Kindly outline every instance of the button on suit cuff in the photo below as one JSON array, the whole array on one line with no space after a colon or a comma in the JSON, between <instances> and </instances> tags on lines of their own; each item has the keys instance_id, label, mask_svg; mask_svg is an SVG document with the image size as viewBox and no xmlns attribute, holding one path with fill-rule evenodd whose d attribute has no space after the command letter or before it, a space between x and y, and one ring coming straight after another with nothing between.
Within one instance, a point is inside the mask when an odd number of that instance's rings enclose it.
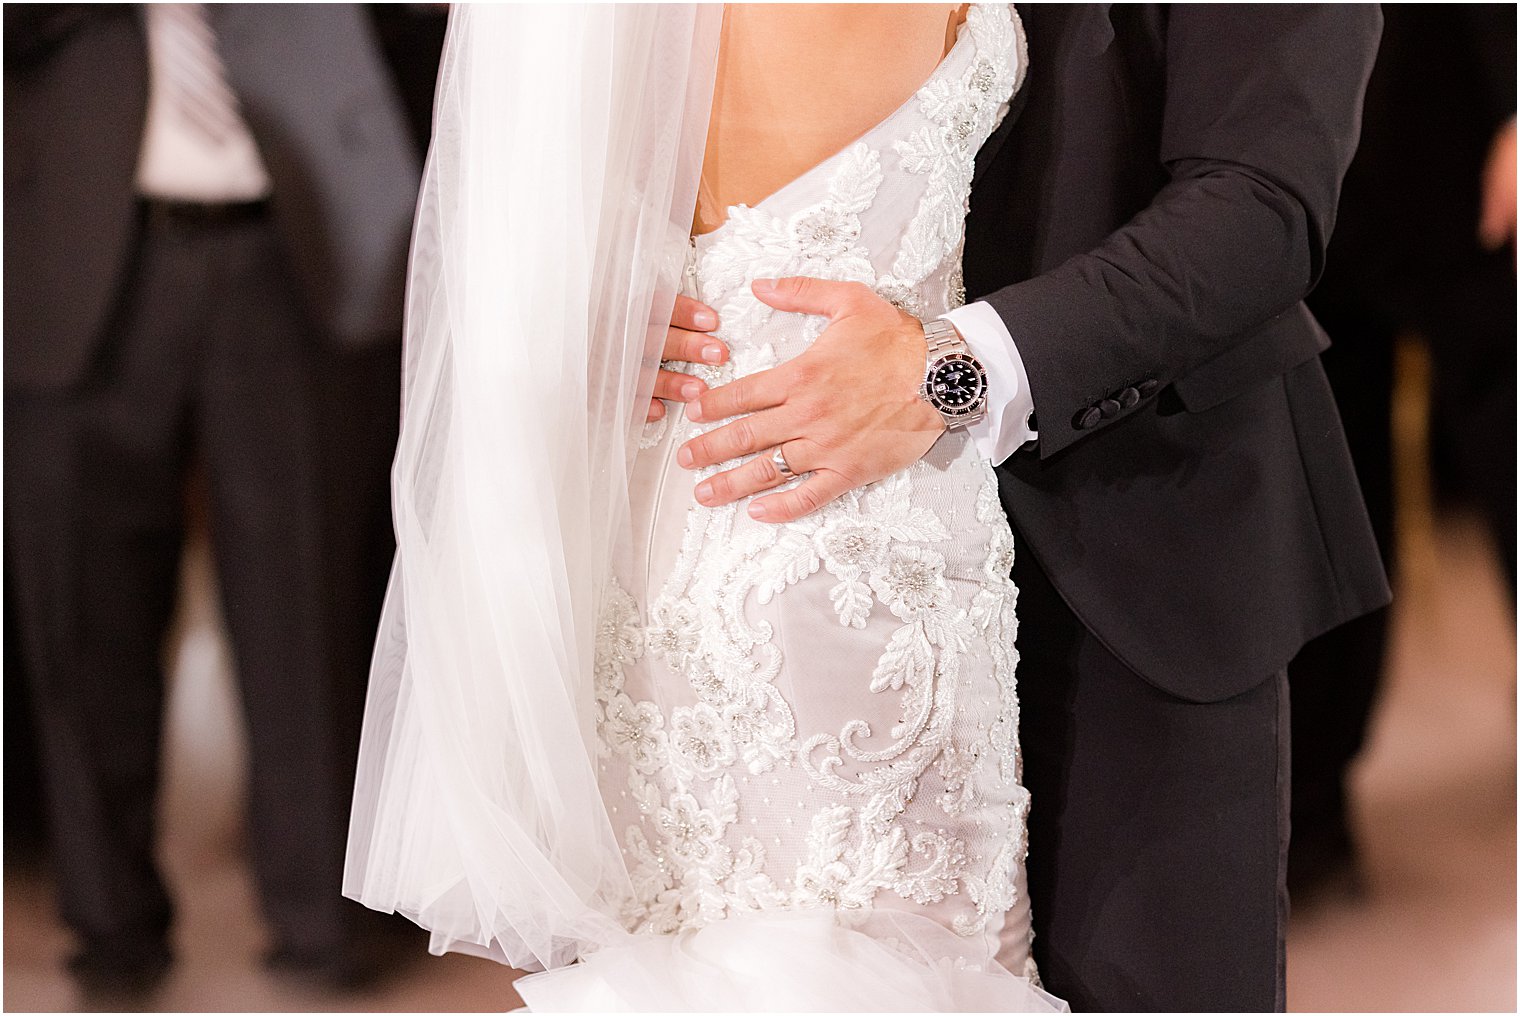
<instances>
[{"instance_id":1,"label":"button on suit cuff","mask_svg":"<svg viewBox=\"0 0 1520 1016\"><path fill-rule=\"evenodd\" d=\"M953 310L942 316L955 327L987 372L988 386L987 413L981 421L968 427L967 432L979 453L996 464L1001 463L1022 446L1039 435L1029 426L1034 406L1026 371L1011 334L999 315L990 304L978 301Z\"/></svg>"}]
</instances>

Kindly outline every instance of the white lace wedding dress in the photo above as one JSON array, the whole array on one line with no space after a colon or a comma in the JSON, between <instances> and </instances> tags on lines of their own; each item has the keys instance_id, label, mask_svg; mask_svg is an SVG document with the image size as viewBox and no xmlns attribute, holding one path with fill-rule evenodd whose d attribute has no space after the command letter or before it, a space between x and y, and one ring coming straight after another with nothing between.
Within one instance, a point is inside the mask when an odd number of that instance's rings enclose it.
<instances>
[{"instance_id":1,"label":"white lace wedding dress","mask_svg":"<svg viewBox=\"0 0 1520 1016\"><path fill-rule=\"evenodd\" d=\"M962 432L949 432L912 468L855 492L794 524L766 525L749 519L744 502L713 509L696 504L691 491L701 477L676 465L675 448L711 425L686 422L675 408L646 431L633 483L633 552L623 561L597 646L599 776L635 891L623 916L628 928L662 937L706 927L739 937L726 949L714 933L688 942L684 957L732 967L736 955L762 979L782 977L802 1008L917 1008L888 963L841 984L826 963L810 978L808 965L836 948L835 929L924 953L921 931L930 924L943 941L926 949L928 963L1005 971L1002 980L922 1004L961 1008L1052 1008L1052 999L1026 986L1035 976L1023 862L1029 796L1020 782L1012 536L998 499L995 475ZM800 353L823 330L824 319L774 311L752 297L754 278L800 276L863 282L915 316L934 317L962 303L961 254L974 157L1005 112L1024 65L1022 33L1009 4L973 6L952 49L916 95L857 141L753 207L734 206L721 228L692 240L686 291L718 310L732 362L720 368L690 367L713 386L767 368ZM684 965L654 951L616 972L600 953L582 966L620 984L572 1000L537 987L523 995L536 1009L583 1005L680 1008L670 981ZM732 930L797 914L809 915L767 946ZM652 976L647 997L631 999L626 980L641 965Z\"/></svg>"}]
</instances>

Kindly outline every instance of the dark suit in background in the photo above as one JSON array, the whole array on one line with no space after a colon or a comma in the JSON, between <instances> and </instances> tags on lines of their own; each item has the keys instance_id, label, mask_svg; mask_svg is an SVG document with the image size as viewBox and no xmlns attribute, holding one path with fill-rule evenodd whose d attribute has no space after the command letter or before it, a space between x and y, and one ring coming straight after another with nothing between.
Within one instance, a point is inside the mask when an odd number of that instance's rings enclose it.
<instances>
[{"instance_id":1,"label":"dark suit in background","mask_svg":"<svg viewBox=\"0 0 1520 1016\"><path fill-rule=\"evenodd\" d=\"M967 292L992 304L1007 325L1029 374L1040 438L998 467L1002 498L1019 542L1019 686L1025 781L1032 795L1028 868L1036 960L1047 986L1078 1010L1260 1011L1283 1007L1288 782L1286 664L1308 639L1387 602L1389 592L1319 355L1327 339L1302 302L1322 272L1341 179L1351 159L1380 24L1376 7L1020 5L1031 54L1020 114L1010 115L979 156L964 253Z\"/></svg>"},{"instance_id":2,"label":"dark suit in background","mask_svg":"<svg viewBox=\"0 0 1520 1016\"><path fill-rule=\"evenodd\" d=\"M1516 112L1516 14L1513 5L1389 5L1379 55L1367 90L1362 141L1347 176L1325 275L1309 302L1335 344L1323 357L1383 555L1391 571L1395 548L1391 419L1395 345L1400 333L1415 331L1428 338L1434 373L1431 444L1439 492L1476 503L1488 520L1513 592L1515 569L1515 279L1512 251L1482 250L1477 235L1482 168L1496 133ZM1289 878L1295 889L1338 886L1354 855L1347 814L1346 771L1362 746L1385 660L1389 612L1381 609L1308 644L1290 668L1294 731L1293 844Z\"/></svg>"},{"instance_id":3,"label":"dark suit in background","mask_svg":"<svg viewBox=\"0 0 1520 1016\"><path fill-rule=\"evenodd\" d=\"M153 816L163 709L162 638L174 603L187 474L197 462L208 480L211 533L249 734L249 841L258 891L281 960L298 965L324 963L352 946L356 908L339 896L346 816L368 656L390 550L386 474L395 438L404 265L419 174L416 146L368 18L355 5L224 6L209 14L228 77L273 185L268 202L214 207L144 203L133 190L149 88L143 16L132 6L8 6L5 10L5 532L41 744L61 911L84 945L75 969L85 974L163 965L172 906L153 859Z\"/></svg>"},{"instance_id":4,"label":"dark suit in background","mask_svg":"<svg viewBox=\"0 0 1520 1016\"><path fill-rule=\"evenodd\" d=\"M430 142L434 95L448 24L448 8L446 4L430 3L378 3L367 5L373 25L405 106L405 111L420 157L425 155Z\"/></svg>"},{"instance_id":5,"label":"dark suit in background","mask_svg":"<svg viewBox=\"0 0 1520 1016\"><path fill-rule=\"evenodd\" d=\"M46 826L39 755L21 644L18 632L10 566L7 560L4 571L4 729L4 792L3 807L5 835L3 849L6 868L39 860L45 854Z\"/></svg>"}]
</instances>

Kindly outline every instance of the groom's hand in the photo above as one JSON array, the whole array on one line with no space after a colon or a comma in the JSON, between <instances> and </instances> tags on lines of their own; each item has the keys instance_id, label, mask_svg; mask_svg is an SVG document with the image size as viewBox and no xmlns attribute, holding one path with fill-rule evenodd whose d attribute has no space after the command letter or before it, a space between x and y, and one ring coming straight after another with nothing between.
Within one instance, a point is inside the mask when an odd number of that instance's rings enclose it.
<instances>
[{"instance_id":1,"label":"groom's hand","mask_svg":"<svg viewBox=\"0 0 1520 1016\"><path fill-rule=\"evenodd\" d=\"M803 278L755 281L751 288L758 299L776 309L828 317L828 326L809 349L788 362L708 391L687 407L688 420L709 421L752 413L687 442L677 453L680 465L694 469L753 453L764 453L740 466L712 476L696 486L696 499L707 507L725 504L779 485L784 480L769 454L780 446L792 472L810 474L791 490L753 500L748 513L760 521L778 523L798 519L849 491L899 471L921 458L944 431L943 417L918 395L925 371L927 346L921 324L862 284Z\"/></svg>"},{"instance_id":2,"label":"groom's hand","mask_svg":"<svg viewBox=\"0 0 1520 1016\"><path fill-rule=\"evenodd\" d=\"M662 360L715 365L723 363L729 354L727 348L719 339L707 333L718 327L718 316L713 309L685 295L677 295L662 354ZM708 390L705 383L687 373L666 369L663 364L656 377L653 394L646 416L646 423L664 418L666 411L663 400L688 403Z\"/></svg>"}]
</instances>

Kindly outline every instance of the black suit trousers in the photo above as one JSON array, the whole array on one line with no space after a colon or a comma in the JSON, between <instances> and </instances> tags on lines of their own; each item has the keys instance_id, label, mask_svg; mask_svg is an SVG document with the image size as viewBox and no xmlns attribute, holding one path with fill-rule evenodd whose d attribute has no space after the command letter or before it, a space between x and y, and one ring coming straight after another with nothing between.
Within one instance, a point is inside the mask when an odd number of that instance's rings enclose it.
<instances>
[{"instance_id":1,"label":"black suit trousers","mask_svg":"<svg viewBox=\"0 0 1520 1016\"><path fill-rule=\"evenodd\" d=\"M1288 700L1285 674L1277 674L1222 702L1195 703L1162 692L1116 659L1069 610L1018 533L1016 521L1020 724L1025 783L1032 795L1027 870L1035 934L1033 950L1044 985L1078 1011L1281 1011L1284 1005L1288 792Z\"/></svg>"},{"instance_id":2,"label":"black suit trousers","mask_svg":"<svg viewBox=\"0 0 1520 1016\"><path fill-rule=\"evenodd\" d=\"M133 268L96 362L83 383L63 390L7 389L4 407L6 533L44 769L62 916L89 947L121 953L161 942L171 920L171 903L153 859L154 812L164 697L161 651L175 601L187 478L199 460L209 488L210 528L249 739L249 836L256 886L277 940L288 949L318 953L345 944L360 909L340 896L345 829L369 650L388 563L387 465L396 427L397 350L338 354L317 340L296 294L279 240L267 219L218 223L154 220L145 215Z\"/></svg>"}]
</instances>

